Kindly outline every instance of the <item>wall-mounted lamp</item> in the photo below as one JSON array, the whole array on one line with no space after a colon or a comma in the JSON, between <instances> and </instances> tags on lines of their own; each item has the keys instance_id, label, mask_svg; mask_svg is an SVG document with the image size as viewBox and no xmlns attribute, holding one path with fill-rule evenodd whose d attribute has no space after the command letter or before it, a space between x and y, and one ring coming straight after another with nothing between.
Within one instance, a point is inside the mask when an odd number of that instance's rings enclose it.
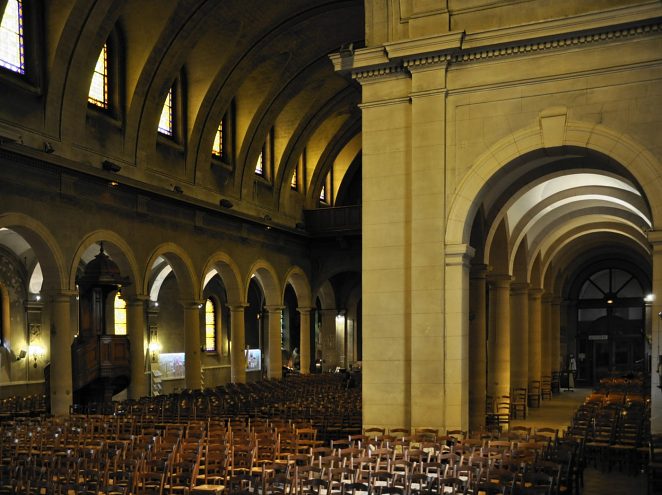
<instances>
[{"instance_id":1,"label":"wall-mounted lamp","mask_svg":"<svg viewBox=\"0 0 662 495\"><path fill-rule=\"evenodd\" d=\"M42 358L45 354L45 350L42 345L36 344L30 344L28 347L28 352L29 358L33 360L33 367L36 368L38 360Z\"/></svg>"},{"instance_id":2,"label":"wall-mounted lamp","mask_svg":"<svg viewBox=\"0 0 662 495\"><path fill-rule=\"evenodd\" d=\"M151 362L157 362L158 360L158 356L161 350L161 344L157 341L151 341L148 346L149 351L151 360Z\"/></svg>"},{"instance_id":3,"label":"wall-mounted lamp","mask_svg":"<svg viewBox=\"0 0 662 495\"><path fill-rule=\"evenodd\" d=\"M177 193L178 194L183 194L183 189L178 185L174 185L173 188L173 192Z\"/></svg>"},{"instance_id":4,"label":"wall-mounted lamp","mask_svg":"<svg viewBox=\"0 0 662 495\"><path fill-rule=\"evenodd\" d=\"M45 153L50 154L54 152L55 150L50 142L46 141L43 144L43 150Z\"/></svg>"},{"instance_id":5,"label":"wall-mounted lamp","mask_svg":"<svg viewBox=\"0 0 662 495\"><path fill-rule=\"evenodd\" d=\"M102 165L103 170L115 173L121 172L120 171L122 167L118 164L117 164L108 160L103 160Z\"/></svg>"},{"instance_id":6,"label":"wall-mounted lamp","mask_svg":"<svg viewBox=\"0 0 662 495\"><path fill-rule=\"evenodd\" d=\"M221 207L230 209L231 208L233 207L233 203L229 200L225 198L222 198L219 203Z\"/></svg>"},{"instance_id":7,"label":"wall-mounted lamp","mask_svg":"<svg viewBox=\"0 0 662 495\"><path fill-rule=\"evenodd\" d=\"M21 349L19 353L16 357L16 361L20 361L22 359L26 357L27 353L25 349Z\"/></svg>"}]
</instances>

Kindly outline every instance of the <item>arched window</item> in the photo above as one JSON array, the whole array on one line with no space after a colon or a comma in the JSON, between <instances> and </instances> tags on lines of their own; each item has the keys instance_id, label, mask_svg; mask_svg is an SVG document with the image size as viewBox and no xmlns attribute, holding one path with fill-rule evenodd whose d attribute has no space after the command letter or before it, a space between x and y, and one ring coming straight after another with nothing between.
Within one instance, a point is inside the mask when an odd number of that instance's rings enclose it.
<instances>
[{"instance_id":1,"label":"arched window","mask_svg":"<svg viewBox=\"0 0 662 495\"><path fill-rule=\"evenodd\" d=\"M120 293L118 291L115 296L114 303L114 335L127 335L127 328L126 321L127 323L126 312L126 301L122 298Z\"/></svg>"},{"instance_id":2,"label":"arched window","mask_svg":"<svg viewBox=\"0 0 662 495\"><path fill-rule=\"evenodd\" d=\"M319 197L320 201L325 202L326 202L327 198L326 191L326 186L325 183L322 187L320 191L320 195Z\"/></svg>"},{"instance_id":3,"label":"arched window","mask_svg":"<svg viewBox=\"0 0 662 495\"><path fill-rule=\"evenodd\" d=\"M260 176L264 176L264 156L265 154L263 149L258 156L255 168L255 174Z\"/></svg>"},{"instance_id":4,"label":"arched window","mask_svg":"<svg viewBox=\"0 0 662 495\"><path fill-rule=\"evenodd\" d=\"M109 95L108 86L109 82L108 67L108 44L104 43L96 63L94 70L88 95L88 101L92 104L105 109L109 108Z\"/></svg>"},{"instance_id":5,"label":"arched window","mask_svg":"<svg viewBox=\"0 0 662 495\"><path fill-rule=\"evenodd\" d=\"M223 120L220 121L215 137L212 150L212 154L220 159L223 155Z\"/></svg>"},{"instance_id":6,"label":"arched window","mask_svg":"<svg viewBox=\"0 0 662 495\"><path fill-rule=\"evenodd\" d=\"M24 38L23 33L24 29L23 4L22 0L8 0L4 11L0 25L0 66L10 70L21 74L25 74L24 43Z\"/></svg>"},{"instance_id":7,"label":"arched window","mask_svg":"<svg viewBox=\"0 0 662 495\"><path fill-rule=\"evenodd\" d=\"M216 307L212 299L208 298L205 303L205 352L216 352L216 337L217 333L216 320L217 322L216 313Z\"/></svg>"},{"instance_id":8,"label":"arched window","mask_svg":"<svg viewBox=\"0 0 662 495\"><path fill-rule=\"evenodd\" d=\"M298 188L298 182L297 167L295 167L293 171L293 172L290 185L293 190L297 190Z\"/></svg>"},{"instance_id":9,"label":"arched window","mask_svg":"<svg viewBox=\"0 0 662 495\"><path fill-rule=\"evenodd\" d=\"M158 132L167 136L173 137L174 133L174 113L173 90L171 87L167 94L161 114L158 127Z\"/></svg>"}]
</instances>

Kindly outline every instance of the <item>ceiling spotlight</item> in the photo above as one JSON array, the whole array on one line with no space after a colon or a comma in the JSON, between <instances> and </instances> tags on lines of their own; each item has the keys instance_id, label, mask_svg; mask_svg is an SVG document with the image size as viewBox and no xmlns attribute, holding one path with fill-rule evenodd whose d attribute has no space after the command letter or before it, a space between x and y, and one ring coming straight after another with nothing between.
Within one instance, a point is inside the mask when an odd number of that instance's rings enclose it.
<instances>
[{"instance_id":1,"label":"ceiling spotlight","mask_svg":"<svg viewBox=\"0 0 662 495\"><path fill-rule=\"evenodd\" d=\"M102 163L102 169L110 172L117 173L121 170L121 166L115 163L108 160L104 160Z\"/></svg>"},{"instance_id":2,"label":"ceiling spotlight","mask_svg":"<svg viewBox=\"0 0 662 495\"><path fill-rule=\"evenodd\" d=\"M225 198L222 198L219 203L221 207L225 208L229 208L228 209L233 207L233 203L229 200Z\"/></svg>"}]
</instances>

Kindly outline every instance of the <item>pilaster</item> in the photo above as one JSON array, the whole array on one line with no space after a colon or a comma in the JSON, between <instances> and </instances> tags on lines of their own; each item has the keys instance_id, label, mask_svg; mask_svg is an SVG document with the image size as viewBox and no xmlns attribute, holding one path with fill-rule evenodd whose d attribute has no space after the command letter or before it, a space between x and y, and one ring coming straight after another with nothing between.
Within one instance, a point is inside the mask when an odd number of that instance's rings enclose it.
<instances>
[{"instance_id":1,"label":"pilaster","mask_svg":"<svg viewBox=\"0 0 662 495\"><path fill-rule=\"evenodd\" d=\"M265 308L268 314L268 327L267 370L267 375L269 379L280 379L282 376L282 363L281 340L281 316L284 306L274 305L267 305Z\"/></svg>"},{"instance_id":2,"label":"pilaster","mask_svg":"<svg viewBox=\"0 0 662 495\"><path fill-rule=\"evenodd\" d=\"M528 388L529 335L528 292L529 283L513 283L511 286L511 388Z\"/></svg>"}]
</instances>

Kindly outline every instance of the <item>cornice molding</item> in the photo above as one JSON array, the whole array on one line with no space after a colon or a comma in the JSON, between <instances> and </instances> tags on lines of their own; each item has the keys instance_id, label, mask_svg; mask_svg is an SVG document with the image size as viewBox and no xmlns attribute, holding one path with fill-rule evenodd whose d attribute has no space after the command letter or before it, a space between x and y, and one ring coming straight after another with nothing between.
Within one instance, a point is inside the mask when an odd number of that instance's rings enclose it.
<instances>
[{"instance_id":1,"label":"cornice molding","mask_svg":"<svg viewBox=\"0 0 662 495\"><path fill-rule=\"evenodd\" d=\"M662 4L658 1L652 1L642 5L622 7L593 13L474 33L457 32L387 43L381 46L361 49L342 54L334 54L330 56L336 71L350 73L354 79L361 81L382 79L396 74L408 76L417 68L443 68L444 64L448 65L562 49L596 43L604 43L662 32Z\"/></svg>"}]
</instances>

